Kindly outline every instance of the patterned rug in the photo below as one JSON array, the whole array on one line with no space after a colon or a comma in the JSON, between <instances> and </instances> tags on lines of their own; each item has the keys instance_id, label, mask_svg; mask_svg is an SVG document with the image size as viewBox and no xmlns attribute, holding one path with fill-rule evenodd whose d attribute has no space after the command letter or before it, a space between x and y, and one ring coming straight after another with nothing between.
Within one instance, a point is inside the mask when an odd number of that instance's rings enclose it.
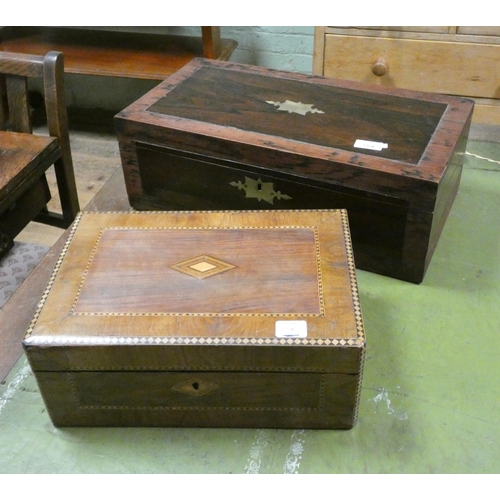
<instances>
[{"instance_id":1,"label":"patterned rug","mask_svg":"<svg viewBox=\"0 0 500 500\"><path fill-rule=\"evenodd\" d=\"M49 250L48 246L37 245L29 243L15 242L13 247L0 262L0 309L2 307L31 272L38 264Z\"/></svg>"}]
</instances>

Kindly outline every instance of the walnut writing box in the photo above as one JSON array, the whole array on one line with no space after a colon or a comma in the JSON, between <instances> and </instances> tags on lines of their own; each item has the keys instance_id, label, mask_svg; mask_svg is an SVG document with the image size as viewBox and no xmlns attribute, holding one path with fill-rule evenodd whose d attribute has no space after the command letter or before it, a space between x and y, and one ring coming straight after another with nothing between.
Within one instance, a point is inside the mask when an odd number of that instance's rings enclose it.
<instances>
[{"instance_id":1,"label":"walnut writing box","mask_svg":"<svg viewBox=\"0 0 500 500\"><path fill-rule=\"evenodd\" d=\"M342 210L295 211L83 213L77 218L23 343L52 421L57 426L189 426L202 427L351 428L356 422L365 340L346 211Z\"/></svg>"}]
</instances>

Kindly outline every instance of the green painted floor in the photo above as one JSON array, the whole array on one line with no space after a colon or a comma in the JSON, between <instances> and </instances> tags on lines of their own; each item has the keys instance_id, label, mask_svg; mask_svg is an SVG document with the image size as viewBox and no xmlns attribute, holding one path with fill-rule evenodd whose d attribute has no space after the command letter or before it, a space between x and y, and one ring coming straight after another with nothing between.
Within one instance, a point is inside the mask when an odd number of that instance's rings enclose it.
<instances>
[{"instance_id":1,"label":"green painted floor","mask_svg":"<svg viewBox=\"0 0 500 500\"><path fill-rule=\"evenodd\" d=\"M460 190L424 282L419 286L360 271L358 280L368 343L358 424L352 431L208 429L55 429L49 420L32 374L23 357L0 389L0 471L4 473L209 473L258 474L395 473L500 473L500 144L469 141Z\"/></svg>"}]
</instances>

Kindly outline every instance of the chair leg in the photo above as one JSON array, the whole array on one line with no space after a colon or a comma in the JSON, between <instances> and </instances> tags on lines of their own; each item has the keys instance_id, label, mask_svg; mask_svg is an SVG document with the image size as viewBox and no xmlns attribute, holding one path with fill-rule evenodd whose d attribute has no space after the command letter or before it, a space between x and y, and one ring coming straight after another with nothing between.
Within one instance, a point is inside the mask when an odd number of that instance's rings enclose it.
<instances>
[{"instance_id":1,"label":"chair leg","mask_svg":"<svg viewBox=\"0 0 500 500\"><path fill-rule=\"evenodd\" d=\"M63 54L55 52L49 52L44 59L44 83L49 134L58 138L62 157L54 163L57 182L62 209L62 219L66 228L72 223L80 209L77 192L70 146L66 105L65 96ZM46 97L50 95L50 100Z\"/></svg>"},{"instance_id":2,"label":"chair leg","mask_svg":"<svg viewBox=\"0 0 500 500\"><path fill-rule=\"evenodd\" d=\"M80 209L77 193L76 185L72 163L69 165L61 158L55 162L54 166L56 177L58 191L62 210L62 214L50 211L47 209L42 210L35 218L36 221L42 223L65 229L71 225Z\"/></svg>"},{"instance_id":3,"label":"chair leg","mask_svg":"<svg viewBox=\"0 0 500 500\"><path fill-rule=\"evenodd\" d=\"M6 86L5 75L0 75L0 130L7 130L8 114L8 108L7 95Z\"/></svg>"},{"instance_id":4,"label":"chair leg","mask_svg":"<svg viewBox=\"0 0 500 500\"><path fill-rule=\"evenodd\" d=\"M3 229L1 225L0 226L0 259L2 259L13 246L14 242L10 235L6 233Z\"/></svg>"},{"instance_id":5,"label":"chair leg","mask_svg":"<svg viewBox=\"0 0 500 500\"><path fill-rule=\"evenodd\" d=\"M55 162L55 172L62 209L63 219L67 228L73 222L80 209L72 160L67 158L61 158Z\"/></svg>"}]
</instances>

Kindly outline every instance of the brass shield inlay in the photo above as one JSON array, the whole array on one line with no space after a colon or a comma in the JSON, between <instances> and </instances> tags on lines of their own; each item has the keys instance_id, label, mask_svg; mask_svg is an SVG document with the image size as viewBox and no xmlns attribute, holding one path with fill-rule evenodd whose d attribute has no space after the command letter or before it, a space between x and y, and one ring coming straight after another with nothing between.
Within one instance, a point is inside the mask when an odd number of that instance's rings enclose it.
<instances>
[{"instance_id":1,"label":"brass shield inlay","mask_svg":"<svg viewBox=\"0 0 500 500\"><path fill-rule=\"evenodd\" d=\"M272 204L275 198L279 200L288 200L293 199L287 195L275 190L272 182L262 182L262 179L255 180L245 176L245 181L243 184L241 181L235 182L236 181L230 182L230 186L236 187L240 190L244 190L246 194L246 198L255 198L260 202L262 200Z\"/></svg>"},{"instance_id":2,"label":"brass shield inlay","mask_svg":"<svg viewBox=\"0 0 500 500\"><path fill-rule=\"evenodd\" d=\"M309 104L287 100L283 102L266 101L267 103L277 107L279 111L285 111L289 113L296 113L301 115L305 115L308 113L315 113L324 114L324 112L314 107L314 104Z\"/></svg>"},{"instance_id":3,"label":"brass shield inlay","mask_svg":"<svg viewBox=\"0 0 500 500\"><path fill-rule=\"evenodd\" d=\"M199 279L204 279L226 271L235 268L236 266L212 257L206 255L202 255L170 266L171 268L183 273Z\"/></svg>"}]
</instances>

